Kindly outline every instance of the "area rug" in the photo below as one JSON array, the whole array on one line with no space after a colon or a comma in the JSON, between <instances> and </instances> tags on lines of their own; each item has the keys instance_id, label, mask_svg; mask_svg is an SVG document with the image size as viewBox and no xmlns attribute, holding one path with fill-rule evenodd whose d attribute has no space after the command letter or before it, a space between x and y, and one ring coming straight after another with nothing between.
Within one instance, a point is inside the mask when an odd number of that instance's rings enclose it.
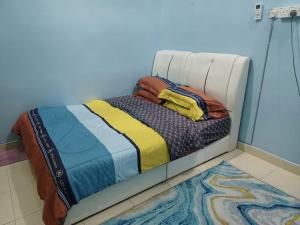
<instances>
[{"instance_id":1,"label":"area rug","mask_svg":"<svg viewBox=\"0 0 300 225\"><path fill-rule=\"evenodd\" d=\"M156 225L161 224L180 225L195 225L199 224L208 225L213 224L232 225L249 224L254 225L258 224L287 225L291 225L300 224L300 201L289 195L269 185L262 182L225 162L222 163L164 192L103 224L106 225L139 225L143 224Z\"/></svg>"}]
</instances>

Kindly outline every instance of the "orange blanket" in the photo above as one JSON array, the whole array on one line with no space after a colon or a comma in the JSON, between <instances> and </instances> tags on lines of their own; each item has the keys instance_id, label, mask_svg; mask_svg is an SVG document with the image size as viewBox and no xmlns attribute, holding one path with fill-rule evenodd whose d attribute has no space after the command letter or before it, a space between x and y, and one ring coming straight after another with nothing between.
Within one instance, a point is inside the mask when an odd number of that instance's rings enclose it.
<instances>
[{"instance_id":1,"label":"orange blanket","mask_svg":"<svg viewBox=\"0 0 300 225\"><path fill-rule=\"evenodd\" d=\"M38 193L41 199L44 200L43 219L46 225L59 225L63 224L68 211L67 208L62 201L57 193L56 185L53 180L44 157L36 140L35 134L32 127L29 119L27 113L23 113L18 120L13 128L13 132L17 134L21 135L23 144L28 157L34 166L37 177L37 185Z\"/></svg>"}]
</instances>

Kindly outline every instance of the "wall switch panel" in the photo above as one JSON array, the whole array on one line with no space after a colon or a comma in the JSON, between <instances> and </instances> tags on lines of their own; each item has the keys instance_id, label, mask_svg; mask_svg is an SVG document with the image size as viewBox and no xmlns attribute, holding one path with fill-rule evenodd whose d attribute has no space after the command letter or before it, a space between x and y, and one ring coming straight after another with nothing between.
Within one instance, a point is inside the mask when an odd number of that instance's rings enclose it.
<instances>
[{"instance_id":1,"label":"wall switch panel","mask_svg":"<svg viewBox=\"0 0 300 225\"><path fill-rule=\"evenodd\" d=\"M260 3L256 3L255 6L255 20L258 21L262 19L262 4Z\"/></svg>"},{"instance_id":2,"label":"wall switch panel","mask_svg":"<svg viewBox=\"0 0 300 225\"><path fill-rule=\"evenodd\" d=\"M293 11L297 12L296 13L295 17L300 17L300 5L294 5L296 6L279 7L273 8L271 9L269 14L269 18L281 18L279 19L290 18L290 13Z\"/></svg>"}]
</instances>

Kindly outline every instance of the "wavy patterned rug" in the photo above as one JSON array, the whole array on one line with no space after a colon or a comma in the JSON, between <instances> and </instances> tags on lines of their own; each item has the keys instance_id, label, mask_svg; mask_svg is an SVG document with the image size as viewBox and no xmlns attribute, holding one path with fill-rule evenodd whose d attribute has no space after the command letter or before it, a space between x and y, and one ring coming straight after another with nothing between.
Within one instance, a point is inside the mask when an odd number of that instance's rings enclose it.
<instances>
[{"instance_id":1,"label":"wavy patterned rug","mask_svg":"<svg viewBox=\"0 0 300 225\"><path fill-rule=\"evenodd\" d=\"M225 162L224 162L184 182L143 203L113 219L105 223L105 225L139 225L143 224L156 225L161 224L180 225L195 225L200 224L206 225L215 224L232 225L249 224L254 225L258 224L287 225L293 225L300 224L300 201L269 185L262 182Z\"/></svg>"}]
</instances>

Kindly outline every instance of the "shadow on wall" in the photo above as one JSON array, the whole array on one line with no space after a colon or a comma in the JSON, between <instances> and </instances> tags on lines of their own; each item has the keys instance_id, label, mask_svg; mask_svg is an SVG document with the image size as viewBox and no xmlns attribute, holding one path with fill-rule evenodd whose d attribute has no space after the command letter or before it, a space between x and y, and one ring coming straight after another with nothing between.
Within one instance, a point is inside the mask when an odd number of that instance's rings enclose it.
<instances>
[{"instance_id":1,"label":"shadow on wall","mask_svg":"<svg viewBox=\"0 0 300 225\"><path fill-rule=\"evenodd\" d=\"M257 103L256 105L255 102L254 95L251 95L251 91L253 90L254 82L254 71L253 62L254 61L250 60L249 68L249 72L247 80L247 85L245 95L249 96L248 98L250 103L246 106L251 108L257 107ZM242 116L244 118L250 118L251 112L246 110L245 111L246 105L245 104L243 105ZM247 130L249 132L253 131L252 130L252 128L251 123L246 123L246 125L244 125L243 129ZM240 132L241 130L241 124L240 126ZM241 119L242 121L242 118Z\"/></svg>"},{"instance_id":2,"label":"shadow on wall","mask_svg":"<svg viewBox=\"0 0 300 225\"><path fill-rule=\"evenodd\" d=\"M150 74L154 55L157 49L158 41L157 31L160 21L161 1L143 0L67 1L41 1L29 0L25 2L17 0L5 0L0 2L0 85L0 143L15 140L15 136L9 133L12 126L22 112L35 108L48 105L52 106L70 104L78 104L94 98L102 98L123 95L130 93L138 78L143 74Z\"/></svg>"}]
</instances>

